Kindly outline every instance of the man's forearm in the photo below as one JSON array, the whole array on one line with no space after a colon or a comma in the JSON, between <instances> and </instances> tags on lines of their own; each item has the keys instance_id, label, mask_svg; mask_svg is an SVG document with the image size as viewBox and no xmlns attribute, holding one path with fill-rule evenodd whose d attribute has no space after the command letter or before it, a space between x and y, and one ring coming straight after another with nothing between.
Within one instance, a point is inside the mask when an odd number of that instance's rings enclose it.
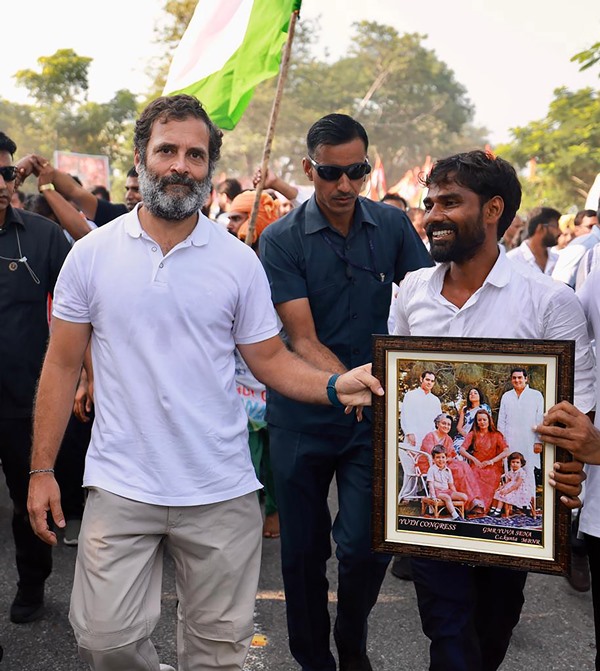
<instances>
[{"instance_id":1,"label":"man's forearm","mask_svg":"<svg viewBox=\"0 0 600 671\"><path fill-rule=\"evenodd\" d=\"M326 357L321 358L323 366L317 366L295 353L290 351L285 348L281 348L277 355L271 359L268 366L257 370L252 369L252 364L248 362L254 375L265 385L286 396L302 402L325 404L329 403L326 391L327 382L333 371L332 367L327 365Z\"/></svg>"},{"instance_id":2,"label":"man's forearm","mask_svg":"<svg viewBox=\"0 0 600 671\"><path fill-rule=\"evenodd\" d=\"M333 404L336 398L343 406L363 406L371 404L371 393L383 395L383 390L378 380L372 376L370 364L353 369L340 375L335 382L335 395L329 396L327 387L333 371L329 368L320 369L285 348L277 336L262 342L249 345L238 345L239 350L255 377L269 387L288 397L301 402L320 404Z\"/></svg>"},{"instance_id":3,"label":"man's forearm","mask_svg":"<svg viewBox=\"0 0 600 671\"><path fill-rule=\"evenodd\" d=\"M75 240L82 238L91 230L88 224L74 207L59 193L55 191L44 191L44 195L48 204L55 214L62 228L66 230Z\"/></svg>"},{"instance_id":4,"label":"man's forearm","mask_svg":"<svg viewBox=\"0 0 600 671\"><path fill-rule=\"evenodd\" d=\"M51 363L45 362L39 383L35 405L31 469L42 469L53 468L71 413L77 384L79 376L80 368L65 369Z\"/></svg>"},{"instance_id":5,"label":"man's forearm","mask_svg":"<svg viewBox=\"0 0 600 671\"><path fill-rule=\"evenodd\" d=\"M304 338L298 339L291 342L292 349L296 354L316 368L323 370L340 373L344 373L347 369L337 356L327 347L318 341L311 339Z\"/></svg>"}]
</instances>

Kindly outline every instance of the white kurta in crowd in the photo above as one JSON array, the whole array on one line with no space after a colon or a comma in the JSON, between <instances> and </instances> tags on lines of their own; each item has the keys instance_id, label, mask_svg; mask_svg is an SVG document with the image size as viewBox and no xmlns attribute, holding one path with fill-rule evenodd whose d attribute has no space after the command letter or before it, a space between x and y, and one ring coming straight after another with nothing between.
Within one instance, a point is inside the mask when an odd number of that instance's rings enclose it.
<instances>
[{"instance_id":1,"label":"white kurta in crowd","mask_svg":"<svg viewBox=\"0 0 600 671\"><path fill-rule=\"evenodd\" d=\"M259 488L248 450L247 415L236 391L234 350L237 345L256 343L277 335L279 330L271 301L269 284L255 252L203 215L189 237L163 256L160 247L142 230L136 209L89 234L75 244L63 267L55 291L53 309L55 317L72 322L91 323L96 415L86 462L84 486L96 486L128 499L166 506L202 505L236 498Z\"/></svg>"},{"instance_id":2,"label":"white kurta in crowd","mask_svg":"<svg viewBox=\"0 0 600 671\"><path fill-rule=\"evenodd\" d=\"M537 262L533 253L530 248L527 240L525 240L517 247L507 252L507 258L516 263L520 263L538 272L542 272L547 275L551 276L558 259L558 253L548 249L548 260L543 271L537 263Z\"/></svg>"},{"instance_id":3,"label":"white kurta in crowd","mask_svg":"<svg viewBox=\"0 0 600 671\"><path fill-rule=\"evenodd\" d=\"M540 454L534 454L534 444L542 442L538 434L531 428L542 423L544 412L544 398L540 391L532 389L527 384L519 396L514 389L510 390L503 394L500 404L497 428L504 436L511 452L517 451L523 454L528 469L535 468L540 468Z\"/></svg>"},{"instance_id":4,"label":"white kurta in crowd","mask_svg":"<svg viewBox=\"0 0 600 671\"><path fill-rule=\"evenodd\" d=\"M587 465L586 470L588 478L584 484L585 488L584 504L580 519L580 531L596 537L600 537L600 466L594 465ZM586 282L578 293L579 297L588 320L591 336L595 339L597 348L597 344L600 340L600 268L596 268L587 278ZM596 369L596 403L595 426L600 428L600 367L597 362Z\"/></svg>"},{"instance_id":5,"label":"white kurta in crowd","mask_svg":"<svg viewBox=\"0 0 600 671\"><path fill-rule=\"evenodd\" d=\"M406 439L407 434L414 434L416 443L415 447L419 449L424 436L435 429L434 420L442 411L439 398L430 392L426 393L420 386L418 388L408 391L405 395L401 405L401 414L400 418L402 430Z\"/></svg>"}]
</instances>

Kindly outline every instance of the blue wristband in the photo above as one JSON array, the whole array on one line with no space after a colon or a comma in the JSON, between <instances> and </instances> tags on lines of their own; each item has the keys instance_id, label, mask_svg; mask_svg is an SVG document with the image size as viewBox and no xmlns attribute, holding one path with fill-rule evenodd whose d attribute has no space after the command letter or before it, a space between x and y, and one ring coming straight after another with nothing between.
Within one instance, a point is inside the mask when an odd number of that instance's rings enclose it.
<instances>
[{"instance_id":1,"label":"blue wristband","mask_svg":"<svg viewBox=\"0 0 600 671\"><path fill-rule=\"evenodd\" d=\"M327 395L330 402L333 406L338 407L344 407L344 404L339 400L335 386L335 384L340 375L336 373L331 376L328 381L327 386Z\"/></svg>"}]
</instances>

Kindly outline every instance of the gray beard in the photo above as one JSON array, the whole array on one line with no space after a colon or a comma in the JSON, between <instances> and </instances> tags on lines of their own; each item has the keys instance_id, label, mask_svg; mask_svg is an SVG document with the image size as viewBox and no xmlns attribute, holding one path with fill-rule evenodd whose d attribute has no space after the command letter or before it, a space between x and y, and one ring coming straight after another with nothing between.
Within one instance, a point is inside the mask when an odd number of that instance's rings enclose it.
<instances>
[{"instance_id":1,"label":"gray beard","mask_svg":"<svg viewBox=\"0 0 600 671\"><path fill-rule=\"evenodd\" d=\"M164 220L178 222L184 220L200 210L211 194L212 189L211 174L199 182L188 176L174 174L161 178L149 171L144 164L140 163L138 167L138 179L144 207L153 215ZM167 192L166 187L173 184L180 184L189 187L189 191L185 194Z\"/></svg>"}]
</instances>

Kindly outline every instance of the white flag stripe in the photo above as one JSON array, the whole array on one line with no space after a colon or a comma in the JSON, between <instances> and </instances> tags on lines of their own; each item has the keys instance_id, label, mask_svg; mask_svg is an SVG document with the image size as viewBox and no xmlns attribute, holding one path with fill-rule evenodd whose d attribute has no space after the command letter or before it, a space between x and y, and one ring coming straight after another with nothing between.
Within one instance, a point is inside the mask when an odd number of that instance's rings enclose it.
<instances>
[{"instance_id":1,"label":"white flag stripe","mask_svg":"<svg viewBox=\"0 0 600 671\"><path fill-rule=\"evenodd\" d=\"M169 93L183 89L219 71L241 45L247 30L254 0L199 0L191 20L175 52L164 91Z\"/></svg>"}]
</instances>

